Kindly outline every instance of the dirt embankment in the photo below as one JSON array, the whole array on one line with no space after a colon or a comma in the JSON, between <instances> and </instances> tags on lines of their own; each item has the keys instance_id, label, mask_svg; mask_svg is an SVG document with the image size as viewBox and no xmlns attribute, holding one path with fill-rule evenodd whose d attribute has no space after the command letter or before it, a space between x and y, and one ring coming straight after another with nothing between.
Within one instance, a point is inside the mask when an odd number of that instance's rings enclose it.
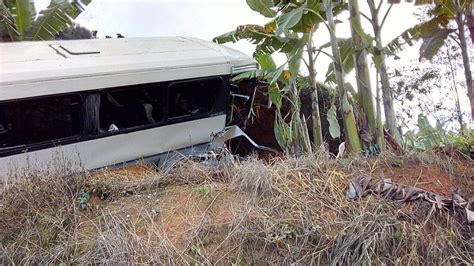
<instances>
[{"instance_id":1,"label":"dirt embankment","mask_svg":"<svg viewBox=\"0 0 474 266\"><path fill-rule=\"evenodd\" d=\"M268 163L255 160L209 168L200 163L186 162L165 173L146 166L136 166L115 170L108 170L79 178L49 179L33 179L4 190L0 227L2 261L8 263L123 263L127 262L150 263L259 264L264 263L343 264L366 263L404 264L419 263L470 263L474 258L473 227L466 224L462 213L456 210L441 210L425 202L415 202L397 206L388 200L373 195L350 203L345 197L348 182L356 175L382 176L403 184L414 185L432 192L449 196L456 187L465 198L473 197L474 187L472 161L440 155L427 154L408 157L388 156L371 159L346 159L337 161L324 154L297 159L275 159ZM81 197L87 203L82 211L78 208Z\"/></svg>"}]
</instances>

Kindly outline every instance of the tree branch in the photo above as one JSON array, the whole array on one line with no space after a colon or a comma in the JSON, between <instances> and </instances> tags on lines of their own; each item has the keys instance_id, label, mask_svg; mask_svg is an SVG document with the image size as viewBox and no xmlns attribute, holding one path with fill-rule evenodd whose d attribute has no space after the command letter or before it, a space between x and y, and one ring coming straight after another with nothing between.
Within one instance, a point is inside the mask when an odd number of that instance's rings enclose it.
<instances>
[{"instance_id":1,"label":"tree branch","mask_svg":"<svg viewBox=\"0 0 474 266\"><path fill-rule=\"evenodd\" d=\"M458 39L457 39L451 35L448 35L448 37L449 37L453 40L461 47L462 46ZM456 34L459 38L459 35L457 33Z\"/></svg>"},{"instance_id":2,"label":"tree branch","mask_svg":"<svg viewBox=\"0 0 474 266\"><path fill-rule=\"evenodd\" d=\"M382 4L384 0L381 0L376 9L377 13L379 12L382 6Z\"/></svg>"},{"instance_id":3,"label":"tree branch","mask_svg":"<svg viewBox=\"0 0 474 266\"><path fill-rule=\"evenodd\" d=\"M315 55L314 62L316 62L316 61L319 56L321 52L322 51L317 51L317 54Z\"/></svg>"},{"instance_id":4,"label":"tree branch","mask_svg":"<svg viewBox=\"0 0 474 266\"><path fill-rule=\"evenodd\" d=\"M384 16L380 25L380 28L382 28L387 18L390 11L393 6L393 3L391 4L390 5Z\"/></svg>"},{"instance_id":5,"label":"tree branch","mask_svg":"<svg viewBox=\"0 0 474 266\"><path fill-rule=\"evenodd\" d=\"M321 20L329 31L332 32L333 32L333 28L332 30L326 22L324 18L318 13L311 9L307 8L304 9L312 13L314 13L317 17L321 19Z\"/></svg>"},{"instance_id":6,"label":"tree branch","mask_svg":"<svg viewBox=\"0 0 474 266\"><path fill-rule=\"evenodd\" d=\"M320 49L316 49L313 51L318 52L318 56L320 52L321 53L327 56L332 60L333 60L334 63L335 59L331 54L330 54L324 51L322 51L322 48L318 48Z\"/></svg>"},{"instance_id":7,"label":"tree branch","mask_svg":"<svg viewBox=\"0 0 474 266\"><path fill-rule=\"evenodd\" d=\"M302 59L307 68L309 69L310 67L309 63L306 61L304 57L302 57Z\"/></svg>"},{"instance_id":8,"label":"tree branch","mask_svg":"<svg viewBox=\"0 0 474 266\"><path fill-rule=\"evenodd\" d=\"M362 12L360 12L360 15L366 19L367 21L373 25L374 23L371 19L371 18L366 15Z\"/></svg>"}]
</instances>

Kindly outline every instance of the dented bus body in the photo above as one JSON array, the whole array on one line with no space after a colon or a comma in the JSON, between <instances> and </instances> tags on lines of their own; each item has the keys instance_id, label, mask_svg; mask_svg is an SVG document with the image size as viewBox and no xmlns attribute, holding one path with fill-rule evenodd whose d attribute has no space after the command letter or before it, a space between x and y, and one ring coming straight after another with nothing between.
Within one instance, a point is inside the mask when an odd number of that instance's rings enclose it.
<instances>
[{"instance_id":1,"label":"dented bus body","mask_svg":"<svg viewBox=\"0 0 474 266\"><path fill-rule=\"evenodd\" d=\"M14 171L25 168L45 168L57 157L78 163L86 169L95 169L134 161L143 158L161 158L173 151L191 154L205 150L215 134L225 130L232 76L256 68L256 64L252 58L232 49L198 39L178 37L166 38L152 38L98 39L88 40L0 43L0 176L5 176Z\"/></svg>"}]
</instances>

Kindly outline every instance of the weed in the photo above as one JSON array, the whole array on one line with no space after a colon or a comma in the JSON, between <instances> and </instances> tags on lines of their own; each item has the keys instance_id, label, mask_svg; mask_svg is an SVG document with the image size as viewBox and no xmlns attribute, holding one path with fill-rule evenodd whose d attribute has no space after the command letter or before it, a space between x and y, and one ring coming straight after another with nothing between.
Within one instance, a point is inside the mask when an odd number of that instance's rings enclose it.
<instances>
[{"instance_id":1,"label":"weed","mask_svg":"<svg viewBox=\"0 0 474 266\"><path fill-rule=\"evenodd\" d=\"M204 196L208 196L212 191L211 187L207 186L198 186L196 189L196 191L199 195Z\"/></svg>"},{"instance_id":2,"label":"weed","mask_svg":"<svg viewBox=\"0 0 474 266\"><path fill-rule=\"evenodd\" d=\"M87 208L89 200L90 200L90 194L82 188L79 193L77 199L80 211L81 210L85 210Z\"/></svg>"}]
</instances>

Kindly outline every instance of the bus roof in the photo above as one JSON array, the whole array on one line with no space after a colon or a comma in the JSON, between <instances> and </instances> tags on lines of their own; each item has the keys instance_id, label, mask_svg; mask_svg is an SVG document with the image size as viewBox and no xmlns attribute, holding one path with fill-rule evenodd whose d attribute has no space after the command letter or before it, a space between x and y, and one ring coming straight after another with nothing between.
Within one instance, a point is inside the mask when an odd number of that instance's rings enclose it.
<instances>
[{"instance_id":1,"label":"bus roof","mask_svg":"<svg viewBox=\"0 0 474 266\"><path fill-rule=\"evenodd\" d=\"M156 37L152 38L129 38L28 42L0 43L0 100L5 100L54 94L156 82L210 76L235 74L251 69L255 69L256 65L252 58L238 51L213 43L193 38L177 37Z\"/></svg>"}]
</instances>

